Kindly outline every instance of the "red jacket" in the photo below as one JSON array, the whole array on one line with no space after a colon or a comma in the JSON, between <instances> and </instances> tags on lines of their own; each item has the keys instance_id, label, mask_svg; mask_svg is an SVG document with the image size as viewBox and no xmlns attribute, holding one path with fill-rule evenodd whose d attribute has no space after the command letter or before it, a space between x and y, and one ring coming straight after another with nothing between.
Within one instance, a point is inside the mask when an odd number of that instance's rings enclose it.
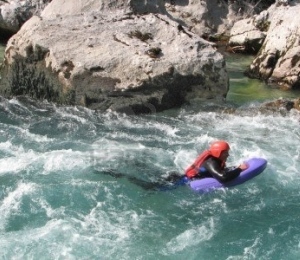
<instances>
[{"instance_id":1,"label":"red jacket","mask_svg":"<svg viewBox=\"0 0 300 260\"><path fill-rule=\"evenodd\" d=\"M212 155L210 151L208 150L206 150L197 157L195 161L191 166L186 169L185 174L188 178L193 178L197 176L199 172L199 170L204 161L208 159L210 157L212 157ZM225 166L225 162L222 163L222 168L226 167Z\"/></svg>"}]
</instances>

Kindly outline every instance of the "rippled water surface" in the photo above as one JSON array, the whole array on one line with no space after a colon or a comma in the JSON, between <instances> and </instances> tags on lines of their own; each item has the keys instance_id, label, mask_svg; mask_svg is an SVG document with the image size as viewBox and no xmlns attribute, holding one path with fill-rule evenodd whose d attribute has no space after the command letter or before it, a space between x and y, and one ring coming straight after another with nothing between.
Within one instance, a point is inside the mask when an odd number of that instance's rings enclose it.
<instances>
[{"instance_id":1,"label":"rippled water surface","mask_svg":"<svg viewBox=\"0 0 300 260\"><path fill-rule=\"evenodd\" d=\"M296 98L300 96L300 91L283 91L279 89L277 85L271 86L266 84L262 81L255 79L251 79L244 76L244 72L254 58L253 56L248 56L237 54L225 54L227 61L227 68L230 78L230 90L227 96L227 101L242 106L251 102L262 102L268 100L272 100L280 98Z\"/></svg>"},{"instance_id":2,"label":"rippled water surface","mask_svg":"<svg viewBox=\"0 0 300 260\"><path fill-rule=\"evenodd\" d=\"M223 107L216 108L208 103L201 112L194 112L187 108L142 116L129 116L107 112L102 114L80 107L61 107L45 102L38 102L26 99L0 99L0 259L201 259L298 259L300 254L299 199L300 176L299 113L293 110L288 113L260 113L260 101L249 99L241 105L232 97L228 102L238 104L235 113L225 113ZM182 172L211 141L222 138L229 141L232 149L228 164L236 164L249 157L258 156L268 159L268 167L262 174L242 185L205 194L197 194L186 185L170 190L147 190L132 182L133 177L149 183L172 171ZM240 74L236 74L231 80L248 81ZM239 66L231 61L231 73Z\"/></svg>"}]
</instances>

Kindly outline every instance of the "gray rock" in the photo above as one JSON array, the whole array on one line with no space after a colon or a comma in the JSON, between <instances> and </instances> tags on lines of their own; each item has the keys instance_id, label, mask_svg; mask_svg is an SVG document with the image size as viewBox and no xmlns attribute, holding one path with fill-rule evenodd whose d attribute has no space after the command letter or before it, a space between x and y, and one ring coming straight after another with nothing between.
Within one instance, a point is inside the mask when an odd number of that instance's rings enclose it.
<instances>
[{"instance_id":1,"label":"gray rock","mask_svg":"<svg viewBox=\"0 0 300 260\"><path fill-rule=\"evenodd\" d=\"M249 19L244 19L239 21L235 23L231 30L230 35L229 43L228 43L231 48L232 51L234 52L257 53L260 49L263 43L266 36L266 33L260 30L259 27L262 23L255 22L255 18L247 18Z\"/></svg>"},{"instance_id":2,"label":"gray rock","mask_svg":"<svg viewBox=\"0 0 300 260\"><path fill-rule=\"evenodd\" d=\"M295 0L291 5L280 5L277 3L270 7L268 11L270 23L266 38L259 53L250 66L248 73L250 76L255 77L273 82L278 83L284 88L299 88L300 84L300 49L299 45L300 37L299 39L300 31L300 18L299 14L300 10L300 1Z\"/></svg>"},{"instance_id":3,"label":"gray rock","mask_svg":"<svg viewBox=\"0 0 300 260\"><path fill-rule=\"evenodd\" d=\"M44 8L52 0L22 0L24 1L16 0L7 0L5 1L0 1L0 30L9 32L13 34L17 32L20 28L32 15L36 15L40 13Z\"/></svg>"}]
</instances>

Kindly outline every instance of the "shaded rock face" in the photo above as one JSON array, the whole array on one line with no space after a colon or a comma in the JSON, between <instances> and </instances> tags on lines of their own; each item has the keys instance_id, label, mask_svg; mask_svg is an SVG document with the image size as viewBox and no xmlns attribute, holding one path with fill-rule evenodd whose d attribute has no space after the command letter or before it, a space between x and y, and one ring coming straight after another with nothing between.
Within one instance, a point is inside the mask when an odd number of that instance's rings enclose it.
<instances>
[{"instance_id":1,"label":"shaded rock face","mask_svg":"<svg viewBox=\"0 0 300 260\"><path fill-rule=\"evenodd\" d=\"M0 28L1 34L7 35L7 37L17 32L24 23L31 17L36 14L39 14L51 0L22 0L24 1L16 0L2 0L0 3Z\"/></svg>"},{"instance_id":2,"label":"shaded rock face","mask_svg":"<svg viewBox=\"0 0 300 260\"><path fill-rule=\"evenodd\" d=\"M159 111L181 105L188 100L196 98L201 99L214 98L221 99L225 97L228 90L228 79L223 56L209 43L165 15L159 13L164 8L163 1L144 1L143 6L137 5L138 1L132 1L127 5L122 1L85 1L80 8L69 0L64 1L65 5L63 10L69 10L69 15L62 16L55 11L59 8L60 0L54 1L44 10L41 17L34 16L26 23L16 35L11 38L7 45L4 64L2 71L2 88L0 92L4 96L27 95L60 103L86 106L93 109L123 111L130 113L139 113ZM135 14L136 9L143 13L144 7L157 13L144 14ZM79 10L88 10L83 12Z\"/></svg>"},{"instance_id":3,"label":"shaded rock face","mask_svg":"<svg viewBox=\"0 0 300 260\"><path fill-rule=\"evenodd\" d=\"M228 36L232 27L236 21L253 16L271 5L276 0L267 0L261 1L245 0L241 1L231 0L222 1L218 0L194 0L190 1L186 0L165 0L165 7L169 15L173 17L183 25L189 28L189 30L207 39L214 41L222 39L222 37Z\"/></svg>"}]
</instances>

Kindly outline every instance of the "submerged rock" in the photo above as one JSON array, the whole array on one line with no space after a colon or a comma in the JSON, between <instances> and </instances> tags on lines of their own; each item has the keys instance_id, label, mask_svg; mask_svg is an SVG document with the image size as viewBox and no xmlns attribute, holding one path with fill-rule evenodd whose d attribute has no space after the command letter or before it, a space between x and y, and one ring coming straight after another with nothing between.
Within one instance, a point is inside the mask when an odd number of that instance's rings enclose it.
<instances>
[{"instance_id":1,"label":"submerged rock","mask_svg":"<svg viewBox=\"0 0 300 260\"><path fill-rule=\"evenodd\" d=\"M262 108L270 110L268 109L271 109L277 111L281 109L285 109L287 111L291 111L289 110L294 109L300 111L300 98L295 99L291 100L287 99L278 99L274 101L267 102L262 105Z\"/></svg>"}]
</instances>

